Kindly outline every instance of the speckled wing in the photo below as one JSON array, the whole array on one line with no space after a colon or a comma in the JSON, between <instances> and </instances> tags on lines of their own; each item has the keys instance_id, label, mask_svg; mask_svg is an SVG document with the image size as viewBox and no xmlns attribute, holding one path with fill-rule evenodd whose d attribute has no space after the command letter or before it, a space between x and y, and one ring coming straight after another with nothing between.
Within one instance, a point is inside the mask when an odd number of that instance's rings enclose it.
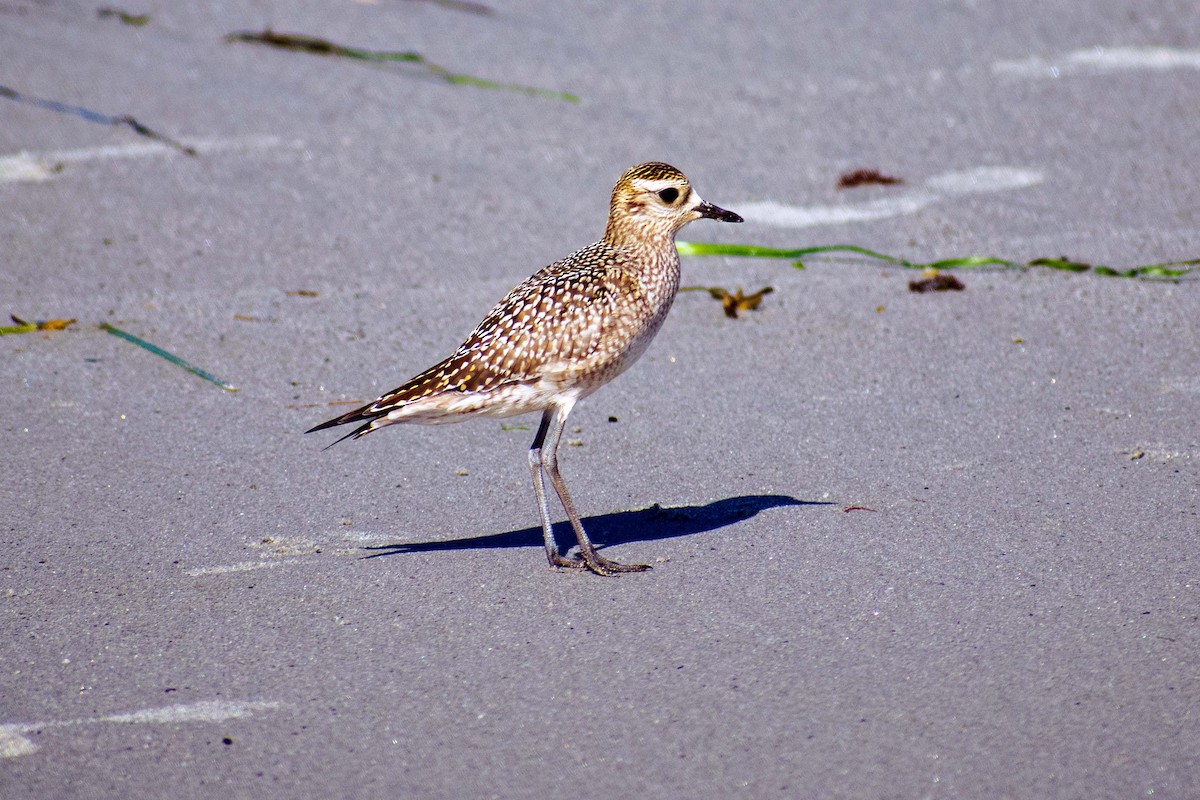
<instances>
[{"instance_id":1,"label":"speckled wing","mask_svg":"<svg viewBox=\"0 0 1200 800\"><path fill-rule=\"evenodd\" d=\"M612 292L608 281L617 263L616 253L603 244L596 244L540 271L515 288L482 321L453 356L443 363L448 369L445 388L457 388L461 391L490 391L506 383L531 381L552 377L569 363L576 368L584 367L596 351L611 313Z\"/></svg>"},{"instance_id":2,"label":"speckled wing","mask_svg":"<svg viewBox=\"0 0 1200 800\"><path fill-rule=\"evenodd\" d=\"M623 259L621 252L601 241L544 268L513 289L482 321L453 355L428 369L368 405L311 429L316 430L359 421L367 423L347 435L357 437L373 429L410 415L392 413L408 408L422 422L449 421L476 410L501 415L527 412L537 400L530 385L543 382L560 385L570 382L579 372L605 371L605 363L620 358L623 337L619 335L620 318L613 313L613 293L623 293L625 303L636 302L637 288L619 268ZM462 393L461 402L441 403L427 415L420 413L419 401L452 392ZM510 389L513 400L508 407L495 396Z\"/></svg>"}]
</instances>

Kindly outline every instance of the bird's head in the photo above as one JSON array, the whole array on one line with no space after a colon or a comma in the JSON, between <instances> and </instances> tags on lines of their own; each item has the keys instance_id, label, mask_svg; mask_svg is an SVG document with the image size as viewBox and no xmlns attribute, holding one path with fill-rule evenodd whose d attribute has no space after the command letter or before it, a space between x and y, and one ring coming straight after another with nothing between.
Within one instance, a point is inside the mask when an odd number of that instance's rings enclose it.
<instances>
[{"instance_id":1,"label":"bird's head","mask_svg":"<svg viewBox=\"0 0 1200 800\"><path fill-rule=\"evenodd\" d=\"M729 222L743 222L742 216L705 202L692 188L686 176L673 166L659 162L649 162L631 168L622 175L613 189L606 240L615 244L633 238L648 238L673 237L685 225L697 219L706 218Z\"/></svg>"}]
</instances>

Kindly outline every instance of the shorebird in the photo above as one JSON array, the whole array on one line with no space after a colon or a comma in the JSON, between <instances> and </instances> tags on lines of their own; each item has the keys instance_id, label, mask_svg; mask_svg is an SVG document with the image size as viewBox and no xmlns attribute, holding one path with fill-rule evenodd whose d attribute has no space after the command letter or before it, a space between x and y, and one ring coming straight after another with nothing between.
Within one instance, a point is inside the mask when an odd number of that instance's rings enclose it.
<instances>
[{"instance_id":1,"label":"shorebird","mask_svg":"<svg viewBox=\"0 0 1200 800\"><path fill-rule=\"evenodd\" d=\"M557 451L568 414L579 401L627 369L642 354L663 323L679 288L680 265L674 235L689 222L702 218L741 223L741 216L703 201L678 168L654 161L628 169L613 188L605 238L536 272L502 299L452 355L367 405L313 427L309 432L357 422L361 425L332 444L397 423L450 423L477 416L503 417L541 411L541 421L528 456L548 560L554 567L586 569L601 575L647 570L650 565L618 563L599 554L587 535L558 466ZM578 542L579 557L560 554L553 532L545 485L547 475L566 512Z\"/></svg>"}]
</instances>

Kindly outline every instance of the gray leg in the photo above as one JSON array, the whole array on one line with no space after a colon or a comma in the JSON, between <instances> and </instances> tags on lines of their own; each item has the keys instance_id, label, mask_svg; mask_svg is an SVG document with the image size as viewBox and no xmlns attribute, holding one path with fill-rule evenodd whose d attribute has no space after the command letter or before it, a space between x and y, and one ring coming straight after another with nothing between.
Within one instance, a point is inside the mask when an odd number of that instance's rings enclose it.
<instances>
[{"instance_id":1,"label":"gray leg","mask_svg":"<svg viewBox=\"0 0 1200 800\"><path fill-rule=\"evenodd\" d=\"M559 553L552 529L552 524L545 492L541 453L546 434L554 414L553 410L546 410L543 414L534 442L529 452L529 462L538 504L547 558L552 566L576 568L583 568L587 566L582 559L574 560L566 558Z\"/></svg>"},{"instance_id":2,"label":"gray leg","mask_svg":"<svg viewBox=\"0 0 1200 800\"><path fill-rule=\"evenodd\" d=\"M600 575L611 575L622 572L632 572L650 569L650 565L638 564L626 565L607 559L598 553L583 529L579 516L558 468L557 459L557 450L571 405L546 410L530 456L532 466L535 451L539 453L541 468L549 478L567 514L580 546L582 564L569 561L564 565L551 556L551 563L566 566L583 566ZM538 493L543 516L543 528L546 536L548 555L553 544L549 522L549 516L540 471L535 468L535 489Z\"/></svg>"}]
</instances>

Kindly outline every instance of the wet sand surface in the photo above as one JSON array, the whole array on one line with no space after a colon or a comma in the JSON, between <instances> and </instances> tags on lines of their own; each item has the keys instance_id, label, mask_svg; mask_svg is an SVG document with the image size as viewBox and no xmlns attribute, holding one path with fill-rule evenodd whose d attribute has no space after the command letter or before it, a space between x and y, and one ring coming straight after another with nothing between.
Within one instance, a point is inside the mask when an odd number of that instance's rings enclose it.
<instances>
[{"instance_id":1,"label":"wet sand surface","mask_svg":"<svg viewBox=\"0 0 1200 800\"><path fill-rule=\"evenodd\" d=\"M611 184L630 164L661 159L682 168L705 199L746 216L744 226L692 223L680 239L792 248L848 244L919 262L987 255L1022 264L1041 257L1122 268L1200 258L1199 15L1193 3L1042 3L1022 12L973 3L592 4L379 2L144 4L119 17L76 2L0 0L0 313L72 326L0 338L0 443L6 460L0 484L0 794L6 798L123 797L1193 798L1200 794L1197 543L1200 539L1200 285L1043 268L952 271L964 290L913 293L920 272L849 254L806 260L685 257L684 284L770 294L732 319L706 291L684 292L642 362L574 410L559 457L589 531L610 558L654 564L653 572L609 578L553 571L546 565L525 458L537 418L399 427L333 448L302 431L396 385L449 353L511 285L602 235ZM426 62L366 60L224 39L270 29L366 51L418 53ZM239 387L230 392L98 327L106 322ZM872 168L903 183L838 188L839 176Z\"/></svg>"}]
</instances>

